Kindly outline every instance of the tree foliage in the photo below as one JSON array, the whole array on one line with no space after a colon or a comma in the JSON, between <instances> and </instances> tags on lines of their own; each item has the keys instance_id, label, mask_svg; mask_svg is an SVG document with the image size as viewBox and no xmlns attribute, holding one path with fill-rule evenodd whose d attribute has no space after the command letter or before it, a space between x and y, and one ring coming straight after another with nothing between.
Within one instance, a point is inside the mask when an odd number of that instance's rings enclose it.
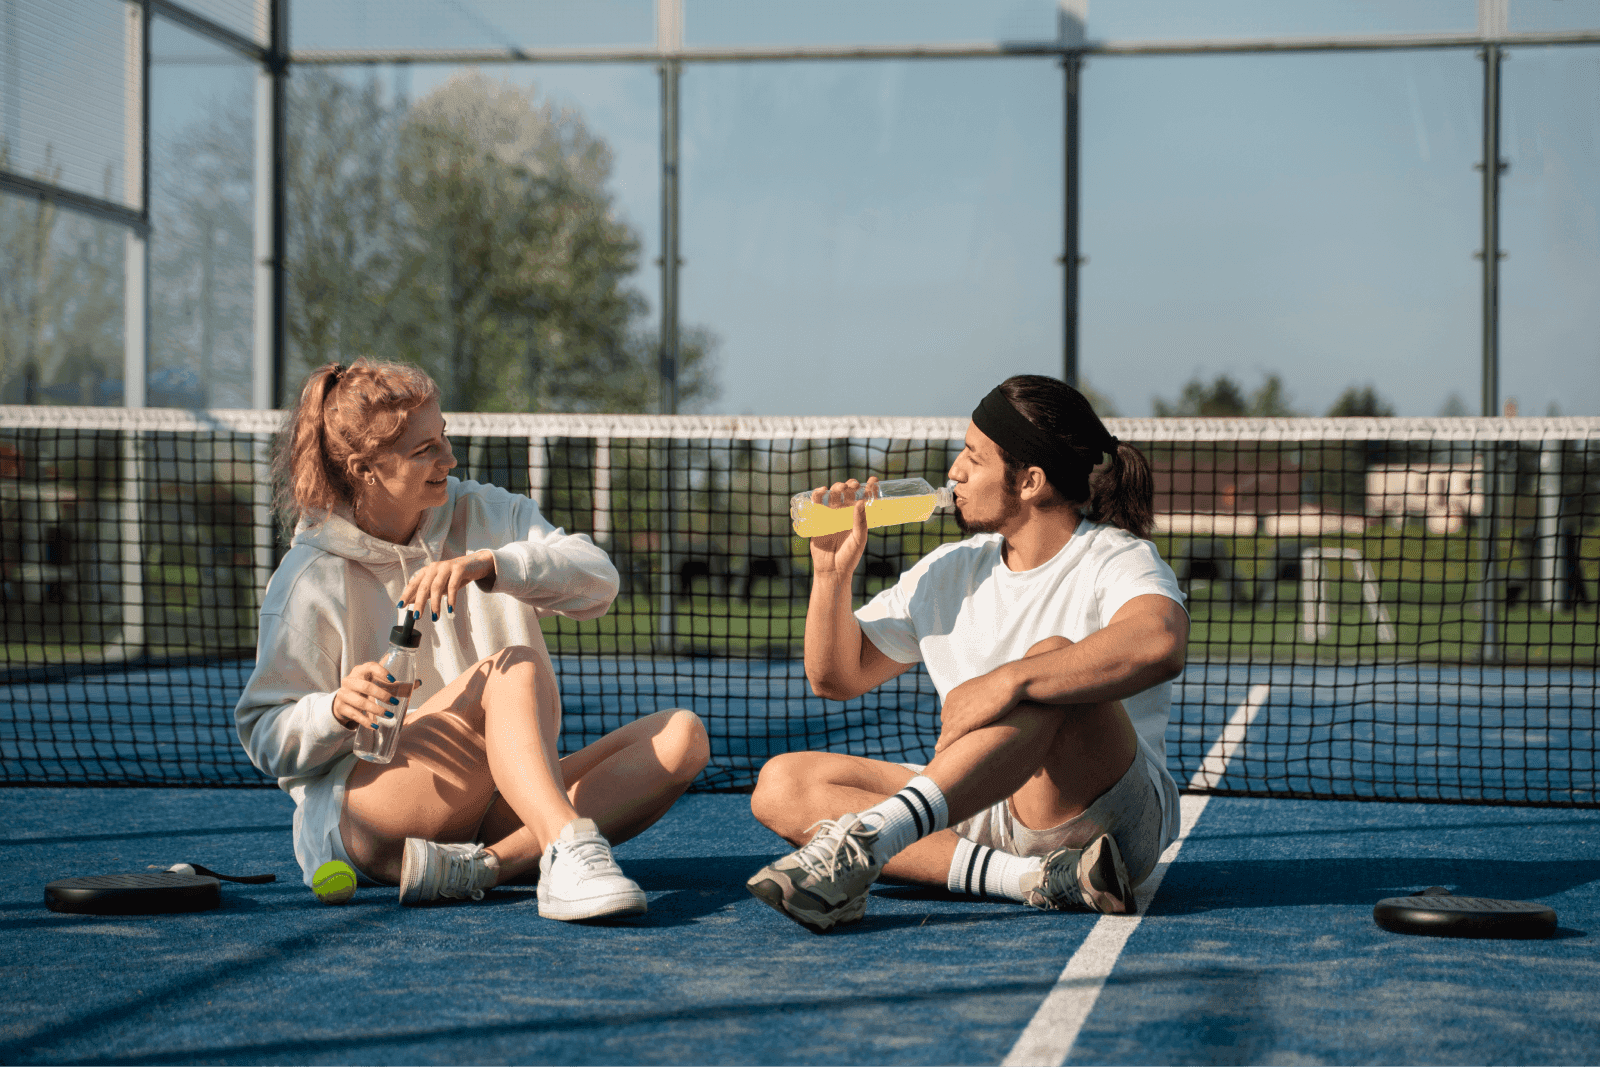
<instances>
[{"instance_id":1,"label":"tree foliage","mask_svg":"<svg viewBox=\"0 0 1600 1067\"><path fill-rule=\"evenodd\" d=\"M1158 397L1153 400L1154 414L1158 417L1198 416L1211 417L1288 417L1300 414L1290 406L1290 399L1279 376L1275 374L1267 375L1261 386L1247 396L1240 385L1228 375L1222 374L1209 384L1196 377L1185 384L1176 400L1170 403Z\"/></svg>"},{"instance_id":2,"label":"tree foliage","mask_svg":"<svg viewBox=\"0 0 1600 1067\"><path fill-rule=\"evenodd\" d=\"M291 143L291 337L296 363L291 379L320 363L371 354L419 363L438 380L447 410L640 411L655 406L657 348L642 324L646 303L629 282L639 266L639 240L616 215L608 192L611 152L574 111L541 101L533 90L492 80L474 71L453 78L411 107L387 104L372 87L358 89L322 73L308 74L296 84ZM680 342L680 399L688 407L716 396L708 332L690 327Z\"/></svg>"},{"instance_id":3,"label":"tree foliage","mask_svg":"<svg viewBox=\"0 0 1600 1067\"><path fill-rule=\"evenodd\" d=\"M1350 386L1338 397L1326 414L1330 417L1391 417L1396 413L1393 405L1379 394L1371 384L1361 386Z\"/></svg>"}]
</instances>

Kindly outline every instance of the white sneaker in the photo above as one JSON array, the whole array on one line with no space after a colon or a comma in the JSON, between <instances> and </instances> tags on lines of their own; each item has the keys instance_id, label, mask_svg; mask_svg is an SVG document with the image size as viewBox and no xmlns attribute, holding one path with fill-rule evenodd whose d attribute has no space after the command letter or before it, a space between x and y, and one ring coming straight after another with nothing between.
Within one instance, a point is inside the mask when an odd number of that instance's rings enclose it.
<instances>
[{"instance_id":1,"label":"white sneaker","mask_svg":"<svg viewBox=\"0 0 1600 1067\"><path fill-rule=\"evenodd\" d=\"M442 897L481 900L485 890L495 885L499 874L498 860L479 843L441 844L418 838L407 838L404 848L399 893L401 905L416 905L433 901Z\"/></svg>"},{"instance_id":2,"label":"white sneaker","mask_svg":"<svg viewBox=\"0 0 1600 1067\"><path fill-rule=\"evenodd\" d=\"M646 912L647 906L645 894L637 884L623 874L612 856L611 848L592 819L580 818L569 823L563 828L557 840L549 845L541 858L537 895L541 917L567 921L574 921Z\"/></svg>"}]
</instances>

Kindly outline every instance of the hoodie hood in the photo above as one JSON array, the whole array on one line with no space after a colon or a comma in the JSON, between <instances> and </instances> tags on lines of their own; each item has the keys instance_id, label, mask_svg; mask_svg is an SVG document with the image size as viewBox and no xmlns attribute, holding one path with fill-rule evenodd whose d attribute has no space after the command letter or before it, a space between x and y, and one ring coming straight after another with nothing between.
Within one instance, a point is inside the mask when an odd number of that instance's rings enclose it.
<instances>
[{"instance_id":1,"label":"hoodie hood","mask_svg":"<svg viewBox=\"0 0 1600 1067\"><path fill-rule=\"evenodd\" d=\"M338 505L321 522L311 523L302 517L290 542L294 546L304 545L368 566L385 566L398 564L406 571L440 558L461 482L452 476L448 480L449 498L443 506L426 509L411 541L403 545L393 543L366 533L355 524L353 513L346 505Z\"/></svg>"}]
</instances>

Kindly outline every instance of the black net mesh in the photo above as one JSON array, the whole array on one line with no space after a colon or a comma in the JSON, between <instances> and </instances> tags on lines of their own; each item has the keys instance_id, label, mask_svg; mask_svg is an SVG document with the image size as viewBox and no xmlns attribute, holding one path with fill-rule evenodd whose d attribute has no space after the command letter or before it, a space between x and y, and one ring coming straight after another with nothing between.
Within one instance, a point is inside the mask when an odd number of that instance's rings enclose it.
<instances>
[{"instance_id":1,"label":"black net mesh","mask_svg":"<svg viewBox=\"0 0 1600 1067\"><path fill-rule=\"evenodd\" d=\"M1596 806L1597 598L1600 588L1600 419L1355 420L1108 420L1113 433L1143 450L1155 474L1158 546L1190 599L1189 667L1175 686L1167 761L1182 786L1222 794ZM748 789L767 757L795 749L826 749L921 763L937 738L938 699L920 667L860 699L838 704L810 695L800 662L810 569L806 546L789 528L788 497L850 473L944 481L966 421L460 416L450 418L459 475L533 494L554 524L590 535L610 552L622 579L617 603L598 621L546 620L545 631L563 690L565 752L661 707L691 707L706 721L714 755L697 789ZM0 782L13 784L271 785L246 760L234 734L231 709L253 665L256 601L284 545L269 515L265 463L275 413L96 412L0 408L0 563L3 567L4 658L0 662ZM933 546L961 535L945 513L926 522L876 531L855 583L858 599L877 593Z\"/></svg>"}]
</instances>

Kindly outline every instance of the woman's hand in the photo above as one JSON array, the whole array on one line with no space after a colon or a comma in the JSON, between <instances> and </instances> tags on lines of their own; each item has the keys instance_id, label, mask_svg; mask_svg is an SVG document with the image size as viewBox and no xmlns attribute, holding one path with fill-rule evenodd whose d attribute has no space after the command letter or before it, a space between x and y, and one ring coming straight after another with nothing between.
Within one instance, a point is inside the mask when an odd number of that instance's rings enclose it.
<instances>
[{"instance_id":1,"label":"woman's hand","mask_svg":"<svg viewBox=\"0 0 1600 1067\"><path fill-rule=\"evenodd\" d=\"M457 592L470 583L494 577L496 573L493 553L489 550L481 550L467 555L428 564L411 577L402 595L402 602L420 612L425 604L431 613L432 621L437 621L441 611L452 613Z\"/></svg>"},{"instance_id":2,"label":"woman's hand","mask_svg":"<svg viewBox=\"0 0 1600 1067\"><path fill-rule=\"evenodd\" d=\"M332 712L337 721L350 730L364 724L373 724L386 718L392 718L401 696L407 696L421 682L397 683L377 661L356 666L342 681L341 687L334 695Z\"/></svg>"}]
</instances>

